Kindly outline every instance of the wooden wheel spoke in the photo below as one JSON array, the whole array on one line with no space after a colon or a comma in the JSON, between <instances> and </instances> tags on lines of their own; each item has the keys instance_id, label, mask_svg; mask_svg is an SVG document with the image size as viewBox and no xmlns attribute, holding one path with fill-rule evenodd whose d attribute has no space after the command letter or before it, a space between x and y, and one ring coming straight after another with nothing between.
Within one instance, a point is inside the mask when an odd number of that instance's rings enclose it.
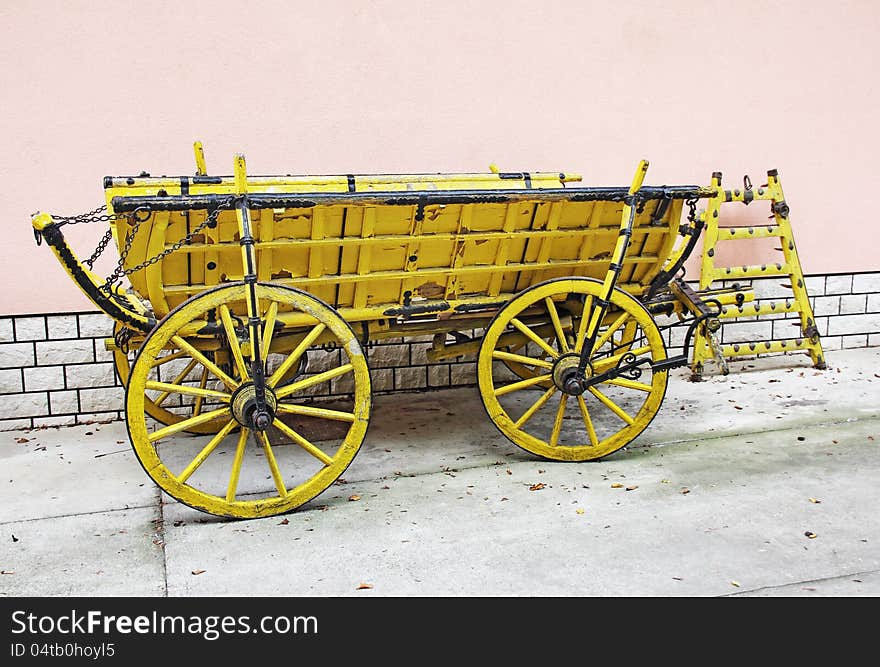
<instances>
[{"instance_id":1,"label":"wooden wheel spoke","mask_svg":"<svg viewBox=\"0 0 880 667\"><path fill-rule=\"evenodd\" d=\"M584 306L582 312L575 343L574 351L580 354L586 334L588 323L592 315L592 307L593 297L592 295L588 295L585 300Z\"/></svg>"},{"instance_id":2,"label":"wooden wheel spoke","mask_svg":"<svg viewBox=\"0 0 880 667\"><path fill-rule=\"evenodd\" d=\"M549 443L552 448L557 446L563 423L565 410L568 398L568 394L561 394L559 406L557 410L556 415L550 437Z\"/></svg>"},{"instance_id":3,"label":"wooden wheel spoke","mask_svg":"<svg viewBox=\"0 0 880 667\"><path fill-rule=\"evenodd\" d=\"M155 390L159 390L163 392L162 396L166 397L172 393L191 395L203 398L215 398L227 402L232 398L230 394L218 391L198 387L154 381L148 381L144 384L146 389ZM158 399L154 401L157 405L161 402Z\"/></svg>"},{"instance_id":4,"label":"wooden wheel spoke","mask_svg":"<svg viewBox=\"0 0 880 667\"><path fill-rule=\"evenodd\" d=\"M275 392L276 398L282 398L301 390L330 380L352 371L354 368L352 364L348 363L333 369L303 379L284 386Z\"/></svg>"},{"instance_id":5,"label":"wooden wheel spoke","mask_svg":"<svg viewBox=\"0 0 880 667\"><path fill-rule=\"evenodd\" d=\"M587 388L599 401L617 415L617 416L628 424L633 424L635 420L625 411L613 401L593 386Z\"/></svg>"},{"instance_id":6,"label":"wooden wheel spoke","mask_svg":"<svg viewBox=\"0 0 880 667\"><path fill-rule=\"evenodd\" d=\"M169 385L179 385L189 374L193 370L197 364L196 360L192 359L185 367L172 381ZM167 399L171 392L170 390L165 390L157 396L153 402L157 406L159 406ZM157 389L157 387L146 387L149 388Z\"/></svg>"},{"instance_id":7,"label":"wooden wheel spoke","mask_svg":"<svg viewBox=\"0 0 880 667\"><path fill-rule=\"evenodd\" d=\"M229 348L232 354L242 382L248 381L249 377L247 366L244 360L239 342L234 326L229 309L226 304L220 306L219 311L226 336Z\"/></svg>"},{"instance_id":8,"label":"wooden wheel spoke","mask_svg":"<svg viewBox=\"0 0 880 667\"><path fill-rule=\"evenodd\" d=\"M177 351L157 359L153 362L153 367L157 367L165 364L176 359L180 358L186 354L186 352L182 350Z\"/></svg>"},{"instance_id":9,"label":"wooden wheel spoke","mask_svg":"<svg viewBox=\"0 0 880 667\"><path fill-rule=\"evenodd\" d=\"M180 348L185 350L193 359L195 359L212 373L219 379L229 388L234 390L238 387L239 383L237 382L224 372L210 360L200 351L194 347L179 335L172 336L172 342Z\"/></svg>"},{"instance_id":10,"label":"wooden wheel spoke","mask_svg":"<svg viewBox=\"0 0 880 667\"><path fill-rule=\"evenodd\" d=\"M559 353L555 350L545 341L533 331L518 319L514 317L509 321L513 326L546 352L554 359L559 356Z\"/></svg>"},{"instance_id":11,"label":"wooden wheel spoke","mask_svg":"<svg viewBox=\"0 0 880 667\"><path fill-rule=\"evenodd\" d=\"M549 369L553 367L552 363L548 361L508 352L501 350L493 350L492 355L493 359L518 363L523 365L540 367Z\"/></svg>"},{"instance_id":12,"label":"wooden wheel spoke","mask_svg":"<svg viewBox=\"0 0 880 667\"><path fill-rule=\"evenodd\" d=\"M593 348L594 351L600 350L601 348L626 321L630 316L629 312L624 311L607 329L604 333L599 336L596 341Z\"/></svg>"},{"instance_id":13,"label":"wooden wheel spoke","mask_svg":"<svg viewBox=\"0 0 880 667\"><path fill-rule=\"evenodd\" d=\"M650 392L652 389L651 385L633 380L624 378L614 378L616 379L608 380L604 383L644 392Z\"/></svg>"},{"instance_id":14,"label":"wooden wheel spoke","mask_svg":"<svg viewBox=\"0 0 880 667\"><path fill-rule=\"evenodd\" d=\"M553 396L557 389L553 384L537 401L533 404L529 408L514 424L515 428L521 428L528 420L532 418L537 411L546 404L549 399Z\"/></svg>"},{"instance_id":15,"label":"wooden wheel spoke","mask_svg":"<svg viewBox=\"0 0 880 667\"><path fill-rule=\"evenodd\" d=\"M230 412L228 406L223 408L195 416L170 425L148 434L148 442L155 442L165 437L197 425L211 421L222 416L228 416Z\"/></svg>"},{"instance_id":16,"label":"wooden wheel spoke","mask_svg":"<svg viewBox=\"0 0 880 667\"><path fill-rule=\"evenodd\" d=\"M525 379L502 387L494 390L494 393L496 397L500 396L519 390L527 388L546 381L552 381L552 376L549 374L545 374Z\"/></svg>"},{"instance_id":17,"label":"wooden wheel spoke","mask_svg":"<svg viewBox=\"0 0 880 667\"><path fill-rule=\"evenodd\" d=\"M636 333L639 326L638 322L631 318L627 323L621 336L621 342L626 344L622 348L623 351L627 351L631 348L632 344L636 342Z\"/></svg>"},{"instance_id":18,"label":"wooden wheel spoke","mask_svg":"<svg viewBox=\"0 0 880 667\"><path fill-rule=\"evenodd\" d=\"M266 318L262 335L263 346L261 352L261 359L266 360L271 348L271 343L274 331L279 305L277 301L272 301L267 312Z\"/></svg>"},{"instance_id":19,"label":"wooden wheel spoke","mask_svg":"<svg viewBox=\"0 0 880 667\"><path fill-rule=\"evenodd\" d=\"M277 404L277 411L282 413L302 415L339 421L350 422L354 422L356 418L353 413L315 407L282 403Z\"/></svg>"},{"instance_id":20,"label":"wooden wheel spoke","mask_svg":"<svg viewBox=\"0 0 880 667\"><path fill-rule=\"evenodd\" d=\"M326 324L320 323L313 328L274 372L268 381L268 386L274 388L284 376L299 360L303 353L307 350L326 328Z\"/></svg>"},{"instance_id":21,"label":"wooden wheel spoke","mask_svg":"<svg viewBox=\"0 0 880 667\"><path fill-rule=\"evenodd\" d=\"M179 482L185 482L218 446L234 428L237 422L231 418L224 426L205 446L182 472L178 476Z\"/></svg>"},{"instance_id":22,"label":"wooden wheel spoke","mask_svg":"<svg viewBox=\"0 0 880 667\"><path fill-rule=\"evenodd\" d=\"M577 398L578 403L589 438L592 446L598 446L598 438L585 401L582 395L578 395Z\"/></svg>"},{"instance_id":23,"label":"wooden wheel spoke","mask_svg":"<svg viewBox=\"0 0 880 667\"><path fill-rule=\"evenodd\" d=\"M544 301L552 322L558 343L559 349L561 353L565 353L569 352L569 346L563 329L561 323L556 306L552 298L546 297Z\"/></svg>"},{"instance_id":24,"label":"wooden wheel spoke","mask_svg":"<svg viewBox=\"0 0 880 667\"><path fill-rule=\"evenodd\" d=\"M274 482L279 494L282 498L287 496L288 492L273 452L271 445L265 432L258 432L257 437L261 442L270 470Z\"/></svg>"},{"instance_id":25,"label":"wooden wheel spoke","mask_svg":"<svg viewBox=\"0 0 880 667\"><path fill-rule=\"evenodd\" d=\"M240 432L235 454L233 460L226 496L226 501L232 503L235 498L242 465L243 458L247 440L249 429L243 427Z\"/></svg>"},{"instance_id":26,"label":"wooden wheel spoke","mask_svg":"<svg viewBox=\"0 0 880 667\"><path fill-rule=\"evenodd\" d=\"M197 415L201 413L204 397L198 396L195 401L193 412L194 415ZM208 370L203 367L199 383L199 388L203 389L207 388L206 387L208 376Z\"/></svg>"},{"instance_id":27,"label":"wooden wheel spoke","mask_svg":"<svg viewBox=\"0 0 880 667\"><path fill-rule=\"evenodd\" d=\"M326 466L333 464L333 458L329 456L279 419L275 419L273 425L297 444L310 454L321 461Z\"/></svg>"}]
</instances>

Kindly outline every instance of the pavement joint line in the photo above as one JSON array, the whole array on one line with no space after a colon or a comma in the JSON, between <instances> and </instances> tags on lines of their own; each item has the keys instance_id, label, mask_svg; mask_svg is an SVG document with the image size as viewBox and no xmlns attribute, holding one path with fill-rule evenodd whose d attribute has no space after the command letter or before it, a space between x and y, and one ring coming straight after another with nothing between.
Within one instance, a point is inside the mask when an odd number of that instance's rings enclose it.
<instances>
[{"instance_id":1,"label":"pavement joint line","mask_svg":"<svg viewBox=\"0 0 880 667\"><path fill-rule=\"evenodd\" d=\"M167 559L165 531L164 504L162 501L162 491L157 485L156 490L156 503L155 536L159 541L162 556L161 560L163 587L161 596L167 598L169 595Z\"/></svg>"},{"instance_id":2,"label":"pavement joint line","mask_svg":"<svg viewBox=\"0 0 880 667\"><path fill-rule=\"evenodd\" d=\"M4 526L22 523L26 523L54 519L67 518L107 513L122 512L141 509L148 509L154 506L151 504L145 505L132 505L120 508L113 508L54 515L29 518L10 521L0 521L0 526Z\"/></svg>"},{"instance_id":3,"label":"pavement joint line","mask_svg":"<svg viewBox=\"0 0 880 667\"><path fill-rule=\"evenodd\" d=\"M769 586L765 586L753 589L728 593L715 597L736 597L762 591L768 591L795 586L816 583L816 584L860 576L878 574L880 570L879 569L849 573L799 581Z\"/></svg>"}]
</instances>

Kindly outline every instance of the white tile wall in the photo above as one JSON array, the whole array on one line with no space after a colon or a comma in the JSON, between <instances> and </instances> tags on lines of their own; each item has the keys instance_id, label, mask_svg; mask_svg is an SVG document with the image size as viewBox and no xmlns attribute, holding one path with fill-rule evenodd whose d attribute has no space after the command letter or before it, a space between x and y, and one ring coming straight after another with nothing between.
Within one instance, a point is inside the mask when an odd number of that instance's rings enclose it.
<instances>
[{"instance_id":1,"label":"white tile wall","mask_svg":"<svg viewBox=\"0 0 880 667\"><path fill-rule=\"evenodd\" d=\"M112 354L105 349L104 338L112 333L112 321L101 313L55 314L0 317L0 430L7 430L124 418L124 391L116 379ZM880 271L872 273L806 276L806 286L813 303L816 320L825 350L880 345ZM368 353L373 392L380 393L475 384L477 378L473 355L463 356L449 363L428 364L425 356L431 337L395 339L371 346ZM772 338L797 338L800 334L796 316L783 318L760 316L749 321L727 321L720 334L724 343L757 341ZM791 293L777 277L754 282L758 296L780 298ZM330 386L315 387L314 395L328 395L351 390L351 379L341 377ZM673 328L665 334L672 355L680 351L685 328ZM333 355L316 355L308 372L319 372ZM660 326L667 321L658 316Z\"/></svg>"}]
</instances>

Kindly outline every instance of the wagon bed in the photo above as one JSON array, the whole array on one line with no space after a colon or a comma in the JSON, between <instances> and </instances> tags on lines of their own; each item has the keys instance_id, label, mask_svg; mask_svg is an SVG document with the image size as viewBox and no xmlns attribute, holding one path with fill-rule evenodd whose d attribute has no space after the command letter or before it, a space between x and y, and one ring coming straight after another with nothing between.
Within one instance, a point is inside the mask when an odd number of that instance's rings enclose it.
<instances>
[{"instance_id":1,"label":"wagon bed","mask_svg":"<svg viewBox=\"0 0 880 667\"><path fill-rule=\"evenodd\" d=\"M304 177L247 179L248 207L251 211L259 280L303 289L335 307L348 322L372 319L391 310L398 314L447 313L482 302L497 304L533 284L567 274L603 279L619 232L627 188L569 187L574 178L558 172L547 174L462 174ZM110 210L121 214L145 209L151 212L135 238L124 267L131 268L172 245L205 220L209 210L221 209L216 227L206 229L160 263L130 277L134 288L159 318L191 296L211 287L243 278L238 225L232 205L234 178L106 178L105 191ZM698 186L642 187L629 245L618 286L634 295L643 295L668 261L678 235L684 201L711 194ZM114 224L114 234L120 249L129 227L127 218Z\"/></svg>"}]
</instances>

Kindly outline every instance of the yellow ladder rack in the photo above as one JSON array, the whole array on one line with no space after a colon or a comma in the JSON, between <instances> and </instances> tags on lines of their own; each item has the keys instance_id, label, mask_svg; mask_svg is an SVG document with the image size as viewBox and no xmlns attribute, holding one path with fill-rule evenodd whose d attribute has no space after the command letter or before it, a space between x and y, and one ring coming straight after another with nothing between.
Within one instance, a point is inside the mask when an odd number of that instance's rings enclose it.
<instances>
[{"instance_id":1,"label":"yellow ladder rack","mask_svg":"<svg viewBox=\"0 0 880 667\"><path fill-rule=\"evenodd\" d=\"M792 231L789 208L785 200L777 170L769 170L766 184L753 188L747 175L742 189L724 190L721 186L721 172L715 172L712 179L715 195L708 200L705 216L705 227L699 291L704 291L717 281L787 276L792 295L781 300L758 300L740 304L722 306L719 317L721 323L739 318L788 313L799 313L801 337L720 345L713 333L705 327L699 327L695 335L692 365L692 379L700 380L707 363L714 360L724 375L728 373L727 358L803 350L809 354L816 368L825 369L824 355L804 279ZM718 241L756 238L779 238L783 262L769 264L729 267L716 267L714 262ZM767 225L719 227L719 214L722 203L737 202L748 204L755 200L768 200L773 219Z\"/></svg>"}]
</instances>

